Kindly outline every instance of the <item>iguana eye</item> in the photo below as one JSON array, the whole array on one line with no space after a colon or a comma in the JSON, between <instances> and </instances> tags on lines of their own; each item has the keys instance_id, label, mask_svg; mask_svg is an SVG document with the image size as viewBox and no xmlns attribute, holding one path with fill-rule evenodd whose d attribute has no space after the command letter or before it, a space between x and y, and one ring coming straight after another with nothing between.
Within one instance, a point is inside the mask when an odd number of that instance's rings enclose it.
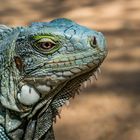
<instances>
[{"instance_id":1,"label":"iguana eye","mask_svg":"<svg viewBox=\"0 0 140 140\"><path fill-rule=\"evenodd\" d=\"M36 45L38 45L38 48L44 51L48 51L52 50L55 46L55 44L51 42L40 42Z\"/></svg>"},{"instance_id":2,"label":"iguana eye","mask_svg":"<svg viewBox=\"0 0 140 140\"><path fill-rule=\"evenodd\" d=\"M37 40L34 46L37 50L38 51L42 53L49 54L50 54L54 52L59 48L56 42L55 43L52 39L46 38L42 38L38 40Z\"/></svg>"}]
</instances>

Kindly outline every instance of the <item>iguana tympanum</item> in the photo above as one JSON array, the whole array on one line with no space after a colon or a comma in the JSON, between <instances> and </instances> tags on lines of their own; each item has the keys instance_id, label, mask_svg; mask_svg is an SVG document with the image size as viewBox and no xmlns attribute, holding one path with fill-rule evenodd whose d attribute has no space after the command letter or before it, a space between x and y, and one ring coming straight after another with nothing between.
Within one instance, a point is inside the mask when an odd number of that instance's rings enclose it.
<instances>
[{"instance_id":1,"label":"iguana tympanum","mask_svg":"<svg viewBox=\"0 0 140 140\"><path fill-rule=\"evenodd\" d=\"M66 104L70 98L74 96L78 91L83 82L93 75L95 75L100 65L103 61L107 54L104 36L99 32L87 28L79 25L72 21L67 19L57 19L50 22L44 22L34 23L27 27L20 27L12 28L4 25L0 25L0 140L54 140L53 128L52 126L56 116L59 115L59 108Z\"/></svg>"}]
</instances>

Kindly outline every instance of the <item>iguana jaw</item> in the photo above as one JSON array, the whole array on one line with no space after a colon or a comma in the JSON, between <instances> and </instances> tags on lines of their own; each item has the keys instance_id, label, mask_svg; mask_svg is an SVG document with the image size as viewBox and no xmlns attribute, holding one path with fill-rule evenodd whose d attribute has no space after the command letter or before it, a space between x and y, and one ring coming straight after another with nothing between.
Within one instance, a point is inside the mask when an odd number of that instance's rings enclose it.
<instances>
[{"instance_id":1,"label":"iguana jaw","mask_svg":"<svg viewBox=\"0 0 140 140\"><path fill-rule=\"evenodd\" d=\"M80 74L74 77L66 82L64 82L60 85L54 90L50 93L43 99L35 105L31 111L22 115L22 117L25 117L27 114L29 119L30 118L34 116L37 112L41 115L45 109L42 111L42 108L46 108L47 109L50 103L51 103L58 97L56 96L61 96L65 95L66 99L64 98L63 97L63 102L56 101L58 102L58 106L56 107L56 111L57 110L55 115L53 116L59 115L59 108L63 106L64 104L68 103L68 100L73 97L76 95L74 94L79 94L80 88L84 85L84 81L85 82L91 77L95 77L93 78L97 79L97 72L99 73L100 69L99 71L100 68L98 68L99 66L99 65L93 68L90 68L88 71L80 73ZM55 121L55 118L54 119Z\"/></svg>"},{"instance_id":2,"label":"iguana jaw","mask_svg":"<svg viewBox=\"0 0 140 140\"><path fill-rule=\"evenodd\" d=\"M23 98L18 98L18 101L21 103L20 106L22 108L23 112L30 110L30 111L26 114L30 114L30 116L33 116L37 110L38 110L44 106L44 104L42 105L41 106L42 102L46 102L49 100L53 100L54 98L54 96L61 95L62 89L64 89L70 92L67 92L68 96L68 98L71 98L78 90L78 89L82 83L83 82L87 80L91 75L96 75L92 72L95 72L100 65L104 59L106 55L106 52L100 52L100 55L98 55L98 60L97 57L94 61L94 54L92 55L90 51L90 55L89 56L92 56L89 60L90 61L83 62L83 65L79 66L64 67L66 71L67 68L68 75L65 70L60 77L58 74L58 72L56 72L56 75L44 76L30 77L24 77L21 82L23 83L21 90L23 87L23 85L27 87L26 92L26 95L24 91L20 93L19 93L18 97L22 97ZM27 89L29 91L33 88L32 92L28 92L27 93ZM72 84L71 88L69 89L70 88L66 85L70 85ZM62 68L58 69L60 74L61 69ZM32 107L32 110L29 108ZM89 53L88 51L87 55L88 57L88 52ZM86 56L86 51L85 54ZM49 86L48 84L49 81ZM34 112L33 114L31 113ZM77 81L77 85L76 83Z\"/></svg>"}]
</instances>

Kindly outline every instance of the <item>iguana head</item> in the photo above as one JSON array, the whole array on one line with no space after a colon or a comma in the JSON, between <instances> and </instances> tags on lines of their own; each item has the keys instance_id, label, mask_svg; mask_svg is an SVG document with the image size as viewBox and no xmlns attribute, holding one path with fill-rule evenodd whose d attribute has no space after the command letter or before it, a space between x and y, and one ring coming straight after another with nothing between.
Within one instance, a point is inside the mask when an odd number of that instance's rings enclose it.
<instances>
[{"instance_id":1,"label":"iguana head","mask_svg":"<svg viewBox=\"0 0 140 140\"><path fill-rule=\"evenodd\" d=\"M79 25L68 19L57 19L50 22L39 23L35 23L27 27L20 27L12 28L0 25L0 111L1 109L0 118L0 124L6 129L6 133L13 139L20 139L19 137L26 139L34 138L39 140L46 135L47 138L52 130L52 126L53 120L58 113L59 108L78 92L81 85L93 75L96 77L96 72L107 55L107 51L104 37L101 33Z\"/></svg>"},{"instance_id":2,"label":"iguana head","mask_svg":"<svg viewBox=\"0 0 140 140\"><path fill-rule=\"evenodd\" d=\"M99 32L95 31L79 25L72 21L67 19L57 19L50 22L38 23L33 23L30 27L22 28L18 37L16 41L15 50L16 55L14 57L15 63L19 73L20 78L18 88L18 93L16 94L17 102L21 103L21 107L32 107L38 106L39 103L49 100L56 108L63 105L66 101L76 93L83 82L87 80L91 76L92 76L97 69L103 61L106 56L107 52L104 36Z\"/></svg>"}]
</instances>

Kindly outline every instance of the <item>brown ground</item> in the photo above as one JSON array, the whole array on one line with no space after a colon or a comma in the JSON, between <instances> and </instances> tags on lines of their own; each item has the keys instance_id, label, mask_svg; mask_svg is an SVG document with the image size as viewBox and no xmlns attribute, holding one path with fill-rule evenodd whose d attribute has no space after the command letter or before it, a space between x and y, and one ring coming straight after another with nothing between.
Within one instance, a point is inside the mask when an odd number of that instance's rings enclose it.
<instances>
[{"instance_id":1,"label":"brown ground","mask_svg":"<svg viewBox=\"0 0 140 140\"><path fill-rule=\"evenodd\" d=\"M72 19L81 24L103 32L107 38L109 53L105 62L102 66L102 75L99 76L99 80L93 85L88 86L88 88L84 90L82 94L72 101L70 107L62 111L62 119L58 121L55 127L55 133L58 140L140 140L140 37L140 0L82 0L78 1L74 0L54 0L50 1L40 0L0 0L0 17L1 23L14 26L21 25L26 25L33 21L46 21L59 17L66 17Z\"/></svg>"}]
</instances>

